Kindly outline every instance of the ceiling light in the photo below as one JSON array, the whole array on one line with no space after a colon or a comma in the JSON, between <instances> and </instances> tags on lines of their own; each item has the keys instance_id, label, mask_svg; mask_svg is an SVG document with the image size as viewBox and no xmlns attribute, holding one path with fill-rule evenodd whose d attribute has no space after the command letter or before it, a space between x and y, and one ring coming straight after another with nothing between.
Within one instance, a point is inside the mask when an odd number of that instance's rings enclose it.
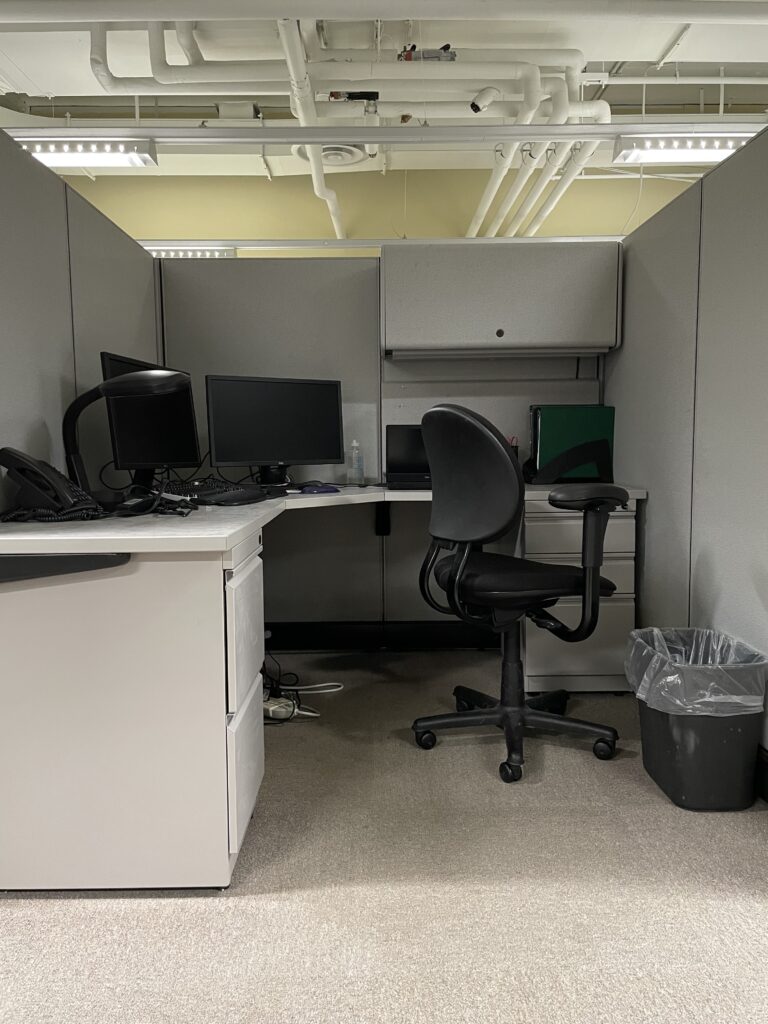
<instances>
[{"instance_id":1,"label":"ceiling light","mask_svg":"<svg viewBox=\"0 0 768 1024\"><path fill-rule=\"evenodd\" d=\"M153 142L146 140L124 140L116 146L110 141L77 139L68 138L48 141L45 150L39 140L29 139L33 147L33 155L43 163L52 168L75 168L79 167L96 168L139 168L157 165L156 147Z\"/></svg>"},{"instance_id":2,"label":"ceiling light","mask_svg":"<svg viewBox=\"0 0 768 1024\"><path fill-rule=\"evenodd\" d=\"M205 246L182 246L161 248L156 244L144 246L151 255L156 258L212 258L235 257L236 253L235 248L215 245Z\"/></svg>"},{"instance_id":3,"label":"ceiling light","mask_svg":"<svg viewBox=\"0 0 768 1024\"><path fill-rule=\"evenodd\" d=\"M741 131L700 134L631 135L619 136L615 141L613 164L713 164L719 162L731 154L737 145L744 145L756 132Z\"/></svg>"}]
</instances>

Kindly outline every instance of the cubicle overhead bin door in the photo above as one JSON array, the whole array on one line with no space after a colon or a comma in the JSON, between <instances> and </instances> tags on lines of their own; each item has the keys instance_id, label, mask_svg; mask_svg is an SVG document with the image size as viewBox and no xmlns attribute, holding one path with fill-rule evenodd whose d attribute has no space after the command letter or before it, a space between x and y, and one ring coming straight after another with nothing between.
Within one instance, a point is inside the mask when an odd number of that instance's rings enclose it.
<instances>
[{"instance_id":1,"label":"cubicle overhead bin door","mask_svg":"<svg viewBox=\"0 0 768 1024\"><path fill-rule=\"evenodd\" d=\"M618 345L617 318L620 266L620 245L618 241L511 240L507 242L475 242L408 244L386 244L382 250L383 345L386 353L395 358L489 353L549 355L602 353Z\"/></svg>"}]
</instances>

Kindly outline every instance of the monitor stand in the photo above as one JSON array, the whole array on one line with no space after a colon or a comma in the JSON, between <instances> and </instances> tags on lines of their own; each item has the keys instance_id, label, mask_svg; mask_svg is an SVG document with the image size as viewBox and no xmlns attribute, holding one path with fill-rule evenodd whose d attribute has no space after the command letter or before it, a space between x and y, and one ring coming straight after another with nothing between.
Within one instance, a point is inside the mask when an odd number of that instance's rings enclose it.
<instances>
[{"instance_id":1,"label":"monitor stand","mask_svg":"<svg viewBox=\"0 0 768 1024\"><path fill-rule=\"evenodd\" d=\"M128 490L108 490L94 491L92 497L106 512L112 512L129 498ZM156 473L156 469L146 469L133 470L132 479L132 485L142 487L147 490L151 490Z\"/></svg>"},{"instance_id":2,"label":"monitor stand","mask_svg":"<svg viewBox=\"0 0 768 1024\"><path fill-rule=\"evenodd\" d=\"M259 483L264 486L270 486L287 487L288 483L287 478L287 472L289 467L285 464L259 465Z\"/></svg>"}]
</instances>

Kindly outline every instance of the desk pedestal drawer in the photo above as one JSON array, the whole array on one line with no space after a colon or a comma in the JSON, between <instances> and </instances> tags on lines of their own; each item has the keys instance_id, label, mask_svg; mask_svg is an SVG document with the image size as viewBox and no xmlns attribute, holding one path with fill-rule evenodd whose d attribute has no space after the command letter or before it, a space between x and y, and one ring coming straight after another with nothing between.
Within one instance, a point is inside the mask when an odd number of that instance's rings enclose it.
<instances>
[{"instance_id":1,"label":"desk pedestal drawer","mask_svg":"<svg viewBox=\"0 0 768 1024\"><path fill-rule=\"evenodd\" d=\"M542 554L580 553L582 548L583 520L581 515L525 517L525 547L526 557L534 559ZM635 553L635 518L633 514L611 514L605 534L604 549L605 553Z\"/></svg>"},{"instance_id":2,"label":"desk pedestal drawer","mask_svg":"<svg viewBox=\"0 0 768 1024\"><path fill-rule=\"evenodd\" d=\"M237 713L227 719L227 755L229 822L229 849L231 853L238 853L251 816L253 812L264 772L263 697L262 679L260 675Z\"/></svg>"},{"instance_id":3,"label":"desk pedestal drawer","mask_svg":"<svg viewBox=\"0 0 768 1024\"><path fill-rule=\"evenodd\" d=\"M226 621L227 627L227 709L232 714L236 713L260 672L264 661L264 608L263 563L258 554L254 554L235 569L225 572Z\"/></svg>"},{"instance_id":4,"label":"desk pedestal drawer","mask_svg":"<svg viewBox=\"0 0 768 1024\"><path fill-rule=\"evenodd\" d=\"M525 627L525 665L526 677L559 675L566 676L616 675L623 676L623 664L626 644L629 633L634 628L635 610L634 600L610 598L601 602L598 625L591 637L581 643L566 643L527 620ZM550 612L571 628L579 622L581 610L580 602L561 600ZM536 689L535 680L529 680L529 688Z\"/></svg>"}]
</instances>

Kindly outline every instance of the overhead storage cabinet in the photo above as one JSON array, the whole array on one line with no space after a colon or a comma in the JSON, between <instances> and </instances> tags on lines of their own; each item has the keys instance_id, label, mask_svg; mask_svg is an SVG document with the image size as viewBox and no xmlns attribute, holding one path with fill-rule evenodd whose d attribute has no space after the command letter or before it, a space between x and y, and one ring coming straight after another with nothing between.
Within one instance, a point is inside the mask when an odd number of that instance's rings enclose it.
<instances>
[{"instance_id":1,"label":"overhead storage cabinet","mask_svg":"<svg viewBox=\"0 0 768 1024\"><path fill-rule=\"evenodd\" d=\"M487 243L388 244L382 247L382 287L383 348L393 358L502 354L589 354L609 351L618 345L618 306L620 291L620 244L615 241L584 241L513 240Z\"/></svg>"}]
</instances>

